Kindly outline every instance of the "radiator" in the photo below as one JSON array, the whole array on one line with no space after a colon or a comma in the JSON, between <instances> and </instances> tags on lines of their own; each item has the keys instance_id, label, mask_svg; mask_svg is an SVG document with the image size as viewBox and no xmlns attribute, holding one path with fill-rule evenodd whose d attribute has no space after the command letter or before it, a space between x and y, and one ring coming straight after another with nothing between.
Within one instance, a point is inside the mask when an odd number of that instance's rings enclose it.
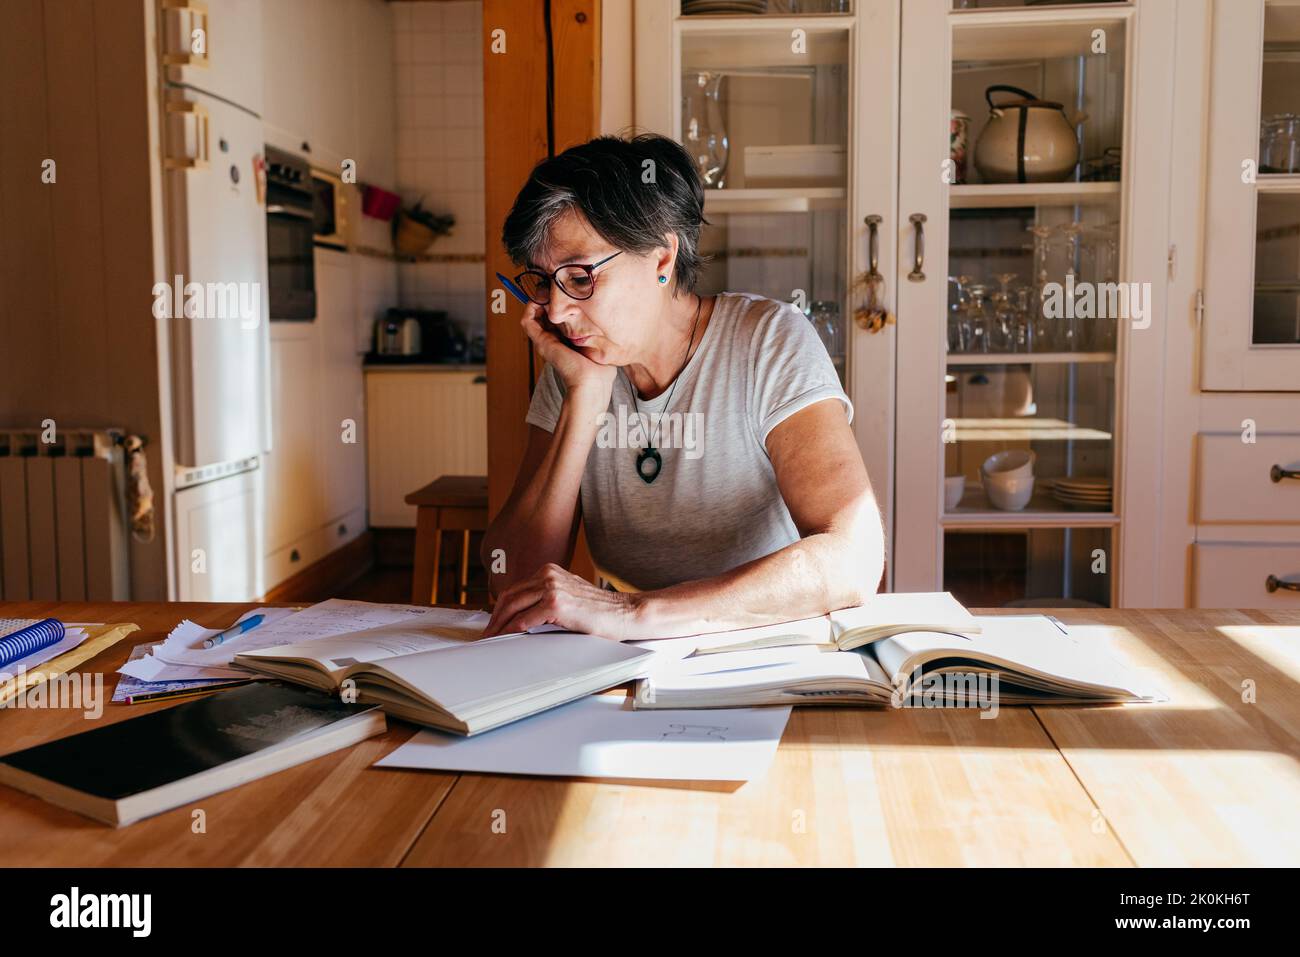
<instances>
[{"instance_id":1,"label":"radiator","mask_svg":"<svg viewBox=\"0 0 1300 957\"><path fill-rule=\"evenodd\" d=\"M122 433L111 429L58 429L52 443L40 429L0 429L0 599L8 601L31 600L88 601L126 600L129 596L129 556Z\"/></svg>"}]
</instances>

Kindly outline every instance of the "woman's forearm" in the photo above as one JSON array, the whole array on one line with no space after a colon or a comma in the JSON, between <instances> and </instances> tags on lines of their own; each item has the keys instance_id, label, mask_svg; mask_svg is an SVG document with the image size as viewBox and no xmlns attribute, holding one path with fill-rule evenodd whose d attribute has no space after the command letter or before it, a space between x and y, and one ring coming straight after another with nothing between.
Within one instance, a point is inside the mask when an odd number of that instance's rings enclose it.
<instances>
[{"instance_id":1,"label":"woman's forearm","mask_svg":"<svg viewBox=\"0 0 1300 957\"><path fill-rule=\"evenodd\" d=\"M870 528L816 533L773 553L740 566L721 575L631 596L636 632L647 638L672 637L741 628L818 616L837 609L858 605L875 593L884 569L883 533L877 519L874 533Z\"/></svg>"},{"instance_id":2,"label":"woman's forearm","mask_svg":"<svg viewBox=\"0 0 1300 957\"><path fill-rule=\"evenodd\" d=\"M607 407L608 397L571 391L565 398L550 444L540 464L506 504L484 534L481 556L489 575L489 587L494 594L516 581L527 577L547 562L565 566L576 517L582 476L598 427L598 413Z\"/></svg>"}]
</instances>

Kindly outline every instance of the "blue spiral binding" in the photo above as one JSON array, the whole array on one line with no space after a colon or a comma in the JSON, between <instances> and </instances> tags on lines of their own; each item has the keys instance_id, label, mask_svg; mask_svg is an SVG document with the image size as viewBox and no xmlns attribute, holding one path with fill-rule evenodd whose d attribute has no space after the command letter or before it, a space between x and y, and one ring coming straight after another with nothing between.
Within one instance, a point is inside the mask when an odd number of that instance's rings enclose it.
<instances>
[{"instance_id":1,"label":"blue spiral binding","mask_svg":"<svg viewBox=\"0 0 1300 957\"><path fill-rule=\"evenodd\" d=\"M0 667L6 666L35 652L53 645L62 640L65 635L64 625L56 619L49 618L19 630L0 639Z\"/></svg>"}]
</instances>

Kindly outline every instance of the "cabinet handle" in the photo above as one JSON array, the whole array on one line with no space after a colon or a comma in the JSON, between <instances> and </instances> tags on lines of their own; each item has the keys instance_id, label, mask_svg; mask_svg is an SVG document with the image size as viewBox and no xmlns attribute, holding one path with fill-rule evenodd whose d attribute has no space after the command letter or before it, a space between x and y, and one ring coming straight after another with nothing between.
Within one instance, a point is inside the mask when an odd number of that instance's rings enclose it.
<instances>
[{"instance_id":1,"label":"cabinet handle","mask_svg":"<svg viewBox=\"0 0 1300 957\"><path fill-rule=\"evenodd\" d=\"M273 215L278 215L307 220L314 220L314 214L280 204L269 204L266 208L267 213Z\"/></svg>"},{"instance_id":2,"label":"cabinet handle","mask_svg":"<svg viewBox=\"0 0 1300 957\"><path fill-rule=\"evenodd\" d=\"M923 270L925 254L924 227L927 218L925 214L915 213L910 215L909 219L914 228L914 267L908 275L908 279L915 282L924 281L926 277Z\"/></svg>"},{"instance_id":3,"label":"cabinet handle","mask_svg":"<svg viewBox=\"0 0 1300 957\"><path fill-rule=\"evenodd\" d=\"M1270 477L1273 483L1278 483L1285 479L1300 480L1300 470L1285 469L1275 463L1270 470Z\"/></svg>"},{"instance_id":4,"label":"cabinet handle","mask_svg":"<svg viewBox=\"0 0 1300 957\"><path fill-rule=\"evenodd\" d=\"M202 104L181 99L169 99L165 104L165 113L182 116L189 115L195 116L198 153L195 157L184 156L180 157L166 156L164 164L166 168L177 169L206 169L209 164L209 112Z\"/></svg>"},{"instance_id":5,"label":"cabinet handle","mask_svg":"<svg viewBox=\"0 0 1300 957\"><path fill-rule=\"evenodd\" d=\"M194 30L201 30L204 36L203 53L195 54L191 48L183 52L164 52L162 59L163 64L169 66L209 66L208 43L210 36L208 26L208 9L205 3L195 0L162 0L162 10L190 14L190 32L182 35L192 36Z\"/></svg>"},{"instance_id":6,"label":"cabinet handle","mask_svg":"<svg viewBox=\"0 0 1300 957\"><path fill-rule=\"evenodd\" d=\"M347 525L342 523L337 526L337 531L340 536L346 535L348 531Z\"/></svg>"},{"instance_id":7,"label":"cabinet handle","mask_svg":"<svg viewBox=\"0 0 1300 957\"><path fill-rule=\"evenodd\" d=\"M292 549L290 556L290 562L298 562L300 559L300 552L296 549Z\"/></svg>"},{"instance_id":8,"label":"cabinet handle","mask_svg":"<svg viewBox=\"0 0 1300 957\"><path fill-rule=\"evenodd\" d=\"M869 234L868 243L868 265L867 280L878 280L882 278L879 272L879 239L878 230L883 218L879 215L873 214L865 217L865 223L868 227Z\"/></svg>"},{"instance_id":9,"label":"cabinet handle","mask_svg":"<svg viewBox=\"0 0 1300 957\"><path fill-rule=\"evenodd\" d=\"M472 381L472 384L486 384L487 380L486 375L476 375Z\"/></svg>"},{"instance_id":10,"label":"cabinet handle","mask_svg":"<svg viewBox=\"0 0 1300 957\"><path fill-rule=\"evenodd\" d=\"M1292 591L1300 592L1300 582L1290 582L1279 578L1278 576L1270 574L1267 578L1265 583L1266 589L1269 593L1274 593L1280 589Z\"/></svg>"}]
</instances>

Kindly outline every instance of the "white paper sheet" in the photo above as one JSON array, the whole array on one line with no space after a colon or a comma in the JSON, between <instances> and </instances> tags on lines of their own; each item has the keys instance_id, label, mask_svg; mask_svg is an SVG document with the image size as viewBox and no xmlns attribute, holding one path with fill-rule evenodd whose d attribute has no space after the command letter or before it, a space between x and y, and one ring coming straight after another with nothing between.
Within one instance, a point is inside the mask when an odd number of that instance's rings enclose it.
<instances>
[{"instance_id":1,"label":"white paper sheet","mask_svg":"<svg viewBox=\"0 0 1300 957\"><path fill-rule=\"evenodd\" d=\"M373 766L386 767L536 775L679 780L750 780L764 775L772 760L790 714L790 707L730 709L634 711L624 694L594 695L486 733L467 738L431 730L422 731Z\"/></svg>"},{"instance_id":2,"label":"white paper sheet","mask_svg":"<svg viewBox=\"0 0 1300 957\"><path fill-rule=\"evenodd\" d=\"M117 672L142 681L163 683L181 681L232 678L246 678L250 675L245 671L237 669L213 666L175 665L169 664L151 653L162 645L155 645L142 656L128 660Z\"/></svg>"}]
</instances>

